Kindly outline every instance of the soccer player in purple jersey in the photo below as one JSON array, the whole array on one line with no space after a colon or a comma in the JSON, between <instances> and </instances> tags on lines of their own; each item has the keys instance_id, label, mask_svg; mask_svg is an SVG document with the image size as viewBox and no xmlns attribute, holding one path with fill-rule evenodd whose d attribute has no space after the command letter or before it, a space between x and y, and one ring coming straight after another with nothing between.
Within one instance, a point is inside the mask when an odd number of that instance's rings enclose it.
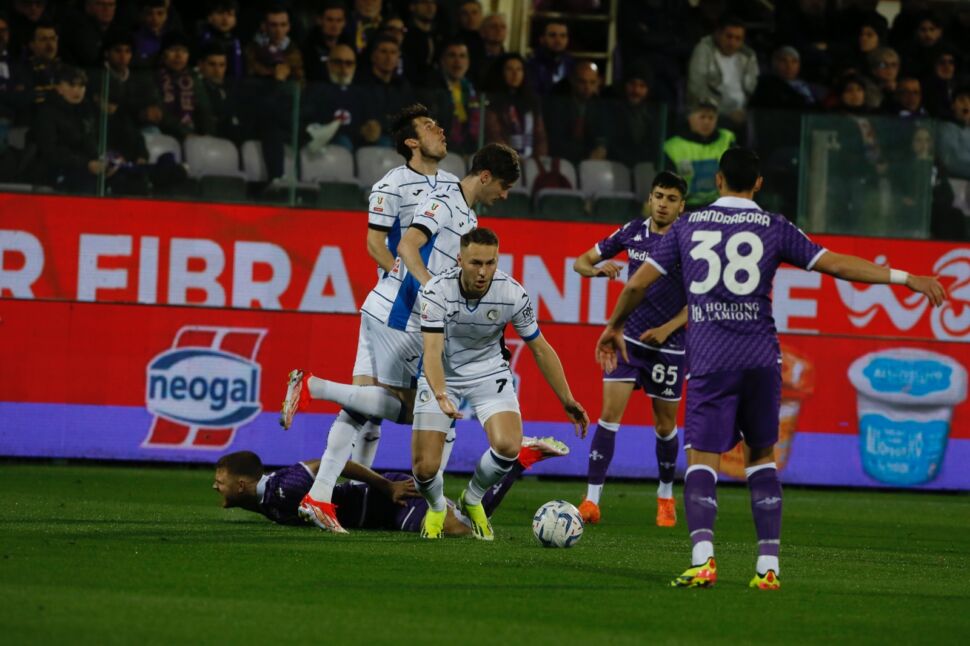
<instances>
[{"instance_id":1,"label":"soccer player in purple jersey","mask_svg":"<svg viewBox=\"0 0 970 646\"><path fill-rule=\"evenodd\" d=\"M299 510L300 502L310 489L320 465L320 460L301 462L266 474L259 455L249 451L242 451L224 455L216 464L212 488L220 494L223 508L239 507L262 515L274 522L285 525L309 524ZM427 510L427 504L415 488L412 478L406 474L392 472L379 474L356 462L348 461L341 475L352 480L334 486L333 501L337 517L343 526L351 528L419 532ZM529 467L539 461L568 454L568 447L554 439L526 437L517 462L506 476L487 492L482 502L487 514L491 516L511 487ZM455 504L449 501L443 532L450 536L470 536L472 530L467 520L455 512Z\"/></svg>"},{"instance_id":2,"label":"soccer player in purple jersey","mask_svg":"<svg viewBox=\"0 0 970 646\"><path fill-rule=\"evenodd\" d=\"M676 509L673 494L673 484L678 448L676 419L685 371L684 327L687 317L683 291L676 276L667 276L651 287L647 299L634 311L624 327L624 338L631 347L631 362L619 360L616 370L603 374L603 408L593 435L589 456L587 494L578 509L585 523L598 523L601 516L599 504L608 469L614 454L616 438L624 412L634 388L641 388L652 399L659 478L656 522L658 526L673 527L676 523ZM655 176L648 201L649 216L631 221L584 253L574 264L574 270L586 277L618 278L621 266L607 260L625 251L628 257L627 276L632 276L684 210L687 184L683 178L669 171L664 171Z\"/></svg>"},{"instance_id":3,"label":"soccer player in purple jersey","mask_svg":"<svg viewBox=\"0 0 970 646\"><path fill-rule=\"evenodd\" d=\"M858 257L831 252L818 245L780 215L763 211L752 199L762 186L759 158L752 150L737 147L722 154L716 181L721 198L709 206L686 214L674 224L659 246L628 282L596 347L597 361L609 371L617 365L617 355L628 356L622 326L653 283L679 266L688 303L687 356L691 378L688 382L685 437L689 465L685 476L684 495L688 529L692 544L692 566L670 583L676 587L711 587L718 580L712 537L717 511L716 483L721 454L742 440L745 444L746 472L758 545L756 572L749 586L767 590L779 588L779 551L783 495L774 460L774 447L778 439L781 386L781 355L771 308L770 293L775 272L782 262L852 281L877 284L900 284L926 296L935 307L947 297L938 280L876 265Z\"/></svg>"}]
</instances>

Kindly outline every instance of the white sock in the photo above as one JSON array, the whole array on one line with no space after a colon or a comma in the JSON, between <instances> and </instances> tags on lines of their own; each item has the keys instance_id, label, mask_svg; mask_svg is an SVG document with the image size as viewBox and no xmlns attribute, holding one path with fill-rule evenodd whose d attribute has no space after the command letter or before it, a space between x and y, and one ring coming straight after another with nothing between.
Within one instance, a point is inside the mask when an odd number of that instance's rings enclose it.
<instances>
[{"instance_id":1,"label":"white sock","mask_svg":"<svg viewBox=\"0 0 970 646\"><path fill-rule=\"evenodd\" d=\"M395 421L401 416L402 402L387 389L380 386L359 386L334 382L310 376L308 383L310 394L313 399L319 399L331 401L349 409L369 417L375 417Z\"/></svg>"},{"instance_id":2,"label":"white sock","mask_svg":"<svg viewBox=\"0 0 970 646\"><path fill-rule=\"evenodd\" d=\"M665 499L673 498L673 482L667 482L659 481L658 485L657 494L657 498L667 498Z\"/></svg>"},{"instance_id":3,"label":"white sock","mask_svg":"<svg viewBox=\"0 0 970 646\"><path fill-rule=\"evenodd\" d=\"M360 431L362 425L351 417L346 411L341 410L329 431L326 449L322 457L317 475L309 493L312 499L322 502L332 502L333 489L353 450L354 441Z\"/></svg>"},{"instance_id":4,"label":"white sock","mask_svg":"<svg viewBox=\"0 0 970 646\"><path fill-rule=\"evenodd\" d=\"M444 480L440 471L431 479L427 481L421 481L414 477L415 483L417 489L428 503L431 510L440 512L446 510L446 500L443 493L444 487Z\"/></svg>"},{"instance_id":5,"label":"white sock","mask_svg":"<svg viewBox=\"0 0 970 646\"><path fill-rule=\"evenodd\" d=\"M774 570L776 575L780 576L779 556L762 555L758 557L756 565L756 570L759 575L763 575L767 573L768 570Z\"/></svg>"},{"instance_id":6,"label":"white sock","mask_svg":"<svg viewBox=\"0 0 970 646\"><path fill-rule=\"evenodd\" d=\"M691 562L694 566L706 563L708 559L714 556L714 552L713 543L709 541L701 541L693 545Z\"/></svg>"},{"instance_id":7,"label":"white sock","mask_svg":"<svg viewBox=\"0 0 970 646\"><path fill-rule=\"evenodd\" d=\"M483 453L465 493L465 501L471 505L479 504L486 491L508 473L516 461L517 457L507 458L499 455L490 448Z\"/></svg>"},{"instance_id":8,"label":"white sock","mask_svg":"<svg viewBox=\"0 0 970 646\"><path fill-rule=\"evenodd\" d=\"M587 490L586 499L592 502L597 505L599 505L600 498L604 485L600 484L601 485L588 484Z\"/></svg>"},{"instance_id":9,"label":"white sock","mask_svg":"<svg viewBox=\"0 0 970 646\"><path fill-rule=\"evenodd\" d=\"M456 430L453 425L447 432L444 446L442 452L439 473L443 475L449 462L451 453L453 449L456 436Z\"/></svg>"},{"instance_id":10,"label":"white sock","mask_svg":"<svg viewBox=\"0 0 970 646\"><path fill-rule=\"evenodd\" d=\"M376 422L368 420L363 426L356 439L352 456L352 460L369 468L373 465L377 450L380 442L381 432L380 420Z\"/></svg>"}]
</instances>

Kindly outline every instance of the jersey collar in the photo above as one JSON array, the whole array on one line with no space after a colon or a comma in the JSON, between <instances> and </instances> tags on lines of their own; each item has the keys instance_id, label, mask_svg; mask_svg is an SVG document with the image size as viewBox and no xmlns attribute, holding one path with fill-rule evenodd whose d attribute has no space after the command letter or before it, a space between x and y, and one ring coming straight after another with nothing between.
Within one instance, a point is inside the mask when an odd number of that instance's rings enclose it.
<instances>
[{"instance_id":1,"label":"jersey collar","mask_svg":"<svg viewBox=\"0 0 970 646\"><path fill-rule=\"evenodd\" d=\"M460 294L463 299L465 299L467 305L468 300L481 301L489 293L491 286L494 282L494 275L492 281L490 281L488 286L485 292L481 296L477 297L470 297L465 291L461 280L462 272L463 271L459 270L458 279L458 285Z\"/></svg>"},{"instance_id":2,"label":"jersey collar","mask_svg":"<svg viewBox=\"0 0 970 646\"><path fill-rule=\"evenodd\" d=\"M438 171L436 170L434 174L430 175L426 175L420 172L410 165L410 160L404 165L412 172L422 178L433 188L435 188L437 183L437 175Z\"/></svg>"},{"instance_id":3,"label":"jersey collar","mask_svg":"<svg viewBox=\"0 0 970 646\"><path fill-rule=\"evenodd\" d=\"M710 206L744 209L752 209L760 211L762 210L758 204L752 200L731 196L726 197L721 197L710 205Z\"/></svg>"}]
</instances>

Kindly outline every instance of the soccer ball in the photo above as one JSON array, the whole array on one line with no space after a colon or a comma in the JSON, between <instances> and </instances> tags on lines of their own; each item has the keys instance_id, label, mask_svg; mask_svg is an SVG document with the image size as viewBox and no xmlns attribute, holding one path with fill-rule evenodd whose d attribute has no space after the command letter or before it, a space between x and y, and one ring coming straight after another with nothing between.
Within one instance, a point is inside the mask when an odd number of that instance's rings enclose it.
<instances>
[{"instance_id":1,"label":"soccer ball","mask_svg":"<svg viewBox=\"0 0 970 646\"><path fill-rule=\"evenodd\" d=\"M577 508L569 502L562 500L555 500L543 504L536 512L533 519L533 532L539 543L545 547L559 547L568 548L577 543L583 534L584 524Z\"/></svg>"}]
</instances>

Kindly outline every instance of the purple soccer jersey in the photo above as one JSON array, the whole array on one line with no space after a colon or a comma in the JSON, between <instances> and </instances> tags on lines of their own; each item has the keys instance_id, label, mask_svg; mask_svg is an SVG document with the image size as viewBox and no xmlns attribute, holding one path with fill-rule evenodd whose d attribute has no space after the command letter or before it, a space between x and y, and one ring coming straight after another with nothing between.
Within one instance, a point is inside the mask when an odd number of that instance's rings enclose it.
<instances>
[{"instance_id":1,"label":"purple soccer jersey","mask_svg":"<svg viewBox=\"0 0 970 646\"><path fill-rule=\"evenodd\" d=\"M689 310L687 342L689 372L695 375L776 365L781 360L770 297L774 275L782 261L810 271L825 250L810 239L781 215L765 212L754 201L733 197L722 197L710 206L682 215L647 259L665 275L679 267Z\"/></svg>"},{"instance_id":2,"label":"purple soccer jersey","mask_svg":"<svg viewBox=\"0 0 970 646\"><path fill-rule=\"evenodd\" d=\"M309 491L314 481L314 476L302 462L297 464L277 470L265 476L265 481L259 484L263 491L258 508L262 514L273 521L283 525L303 524L296 511L302 499Z\"/></svg>"},{"instance_id":3,"label":"purple soccer jersey","mask_svg":"<svg viewBox=\"0 0 970 646\"><path fill-rule=\"evenodd\" d=\"M686 302L677 272L671 271L650 287L644 300L630 316L624 326L624 336L635 341L647 330L663 325L675 317L683 308ZM652 255L665 236L650 231L650 219L638 218L626 224L609 236L596 244L597 251L603 259L611 259L626 250L628 257L628 277L633 275L645 260ZM684 347L684 331L683 327L670 335L661 347L667 350L682 351Z\"/></svg>"}]
</instances>

